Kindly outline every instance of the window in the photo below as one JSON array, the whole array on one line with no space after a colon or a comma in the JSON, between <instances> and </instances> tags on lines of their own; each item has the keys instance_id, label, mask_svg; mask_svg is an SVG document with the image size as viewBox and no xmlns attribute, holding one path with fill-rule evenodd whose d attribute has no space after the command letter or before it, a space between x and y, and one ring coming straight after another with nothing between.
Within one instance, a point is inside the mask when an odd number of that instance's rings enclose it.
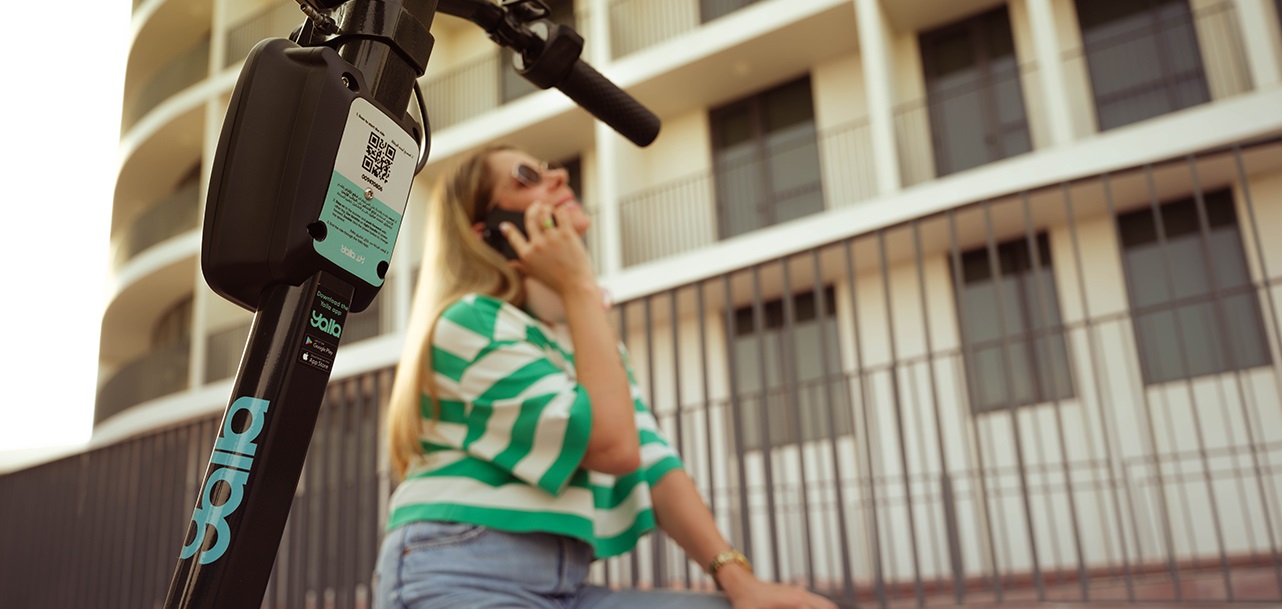
<instances>
[{"instance_id":1,"label":"window","mask_svg":"<svg viewBox=\"0 0 1282 609\"><path fill-rule=\"evenodd\" d=\"M810 80L809 76L711 111L710 115L718 212L719 235L723 239L818 212L824 207Z\"/></svg>"},{"instance_id":2,"label":"window","mask_svg":"<svg viewBox=\"0 0 1282 609\"><path fill-rule=\"evenodd\" d=\"M762 333L756 334L753 307L749 306L735 311L735 335L733 341L736 391L740 407L739 414L744 434L743 444L744 450L762 450L761 421L763 356L765 373L764 380L770 447L793 445L799 440L814 441L828 438L831 426L829 411L836 420L836 435L850 435L853 429L850 410L846 406L839 354L833 290L827 287L823 292L825 318L821 324L814 294L809 291L796 295L793 300L793 317L790 336L782 299L763 304ZM832 379L825 390L825 367ZM820 333L824 336L825 353L821 350ZM795 421L799 414L801 423L800 434Z\"/></svg>"},{"instance_id":3,"label":"window","mask_svg":"<svg viewBox=\"0 0 1282 609\"><path fill-rule=\"evenodd\" d=\"M1026 152L1032 149L1008 9L1004 7L922 35L920 41L937 175L946 175Z\"/></svg>"},{"instance_id":4,"label":"window","mask_svg":"<svg viewBox=\"0 0 1282 609\"><path fill-rule=\"evenodd\" d=\"M1096 107L1099 130L1107 130L1207 102L1210 98L1191 12L1187 0L1077 0L1077 10Z\"/></svg>"},{"instance_id":5,"label":"window","mask_svg":"<svg viewBox=\"0 0 1282 609\"><path fill-rule=\"evenodd\" d=\"M1150 207L1119 216L1118 223L1129 295L1143 376L1147 385L1271 364L1260 308L1249 275L1230 190L1204 195L1204 219L1193 197L1161 205L1158 215Z\"/></svg>"},{"instance_id":6,"label":"window","mask_svg":"<svg viewBox=\"0 0 1282 609\"><path fill-rule=\"evenodd\" d=\"M500 69L500 83L503 103L507 103L539 90L536 86L517 73L513 65L513 52L509 49L503 47L500 51L501 64ZM574 0L543 0L550 10L549 19L555 23L575 27Z\"/></svg>"},{"instance_id":7,"label":"window","mask_svg":"<svg viewBox=\"0 0 1282 609\"><path fill-rule=\"evenodd\" d=\"M958 292L965 364L973 412L978 413L1068 398L1074 396L1047 235L1043 232L1033 240L1037 249L1035 260L1026 237L1006 242L996 246L996 261L991 259L987 246L961 254L961 288ZM1000 282L993 272L995 265L1000 269Z\"/></svg>"},{"instance_id":8,"label":"window","mask_svg":"<svg viewBox=\"0 0 1282 609\"><path fill-rule=\"evenodd\" d=\"M582 165L580 156L569 157L556 161L567 170L568 176L568 185L582 204L584 197L584 193L582 189Z\"/></svg>"},{"instance_id":9,"label":"window","mask_svg":"<svg viewBox=\"0 0 1282 609\"><path fill-rule=\"evenodd\" d=\"M700 0L700 5L702 21L705 23L726 15L759 1L760 0Z\"/></svg>"}]
</instances>

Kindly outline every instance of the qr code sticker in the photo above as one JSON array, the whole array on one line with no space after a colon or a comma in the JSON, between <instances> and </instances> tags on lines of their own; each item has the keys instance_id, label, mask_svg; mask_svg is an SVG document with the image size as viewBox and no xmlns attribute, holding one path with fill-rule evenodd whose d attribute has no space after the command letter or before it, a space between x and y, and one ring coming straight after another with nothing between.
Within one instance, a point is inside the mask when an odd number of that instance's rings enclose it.
<instances>
[{"instance_id":1,"label":"qr code sticker","mask_svg":"<svg viewBox=\"0 0 1282 609\"><path fill-rule=\"evenodd\" d=\"M396 150L392 143L384 140L376 133L371 132L362 164L363 169L381 181L385 182L389 179L391 167L395 158Z\"/></svg>"}]
</instances>

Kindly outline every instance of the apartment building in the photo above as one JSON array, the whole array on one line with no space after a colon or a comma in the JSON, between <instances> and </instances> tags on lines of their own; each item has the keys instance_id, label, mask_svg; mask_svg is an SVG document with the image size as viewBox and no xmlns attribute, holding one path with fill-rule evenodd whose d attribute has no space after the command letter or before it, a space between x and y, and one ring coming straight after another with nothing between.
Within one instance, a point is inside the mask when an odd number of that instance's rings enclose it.
<instances>
[{"instance_id":1,"label":"apartment building","mask_svg":"<svg viewBox=\"0 0 1282 609\"><path fill-rule=\"evenodd\" d=\"M1282 0L548 0L554 18L584 34L585 58L661 116L664 130L652 147L637 149L554 91L539 91L512 73L509 60L473 24L438 15L432 31L437 43L422 83L433 131L431 158L415 186L387 283L377 301L348 325L267 599L279 606L364 606L388 478L379 458L378 417L400 349L422 242L417 229L434 177L467 152L499 140L568 165L595 224L587 243L650 402L726 532L767 577L810 585L844 601L882 604L1010 600L1282 600L1282 243L1274 235L1282 224ZM124 540L155 522L160 529L127 550L142 562L82 575L83 590L108 588L128 607L161 596L253 316L210 292L199 272L200 218L214 147L239 66L257 40L286 34L303 19L292 0L139 0L135 7L112 226L114 292L101 324L101 373L93 445L86 453L0 478L6 484L104 506L92 519L70 506L41 522L76 521L70 532L9 531L14 540L111 528ZM611 585L709 587L711 582L658 535L629 556L598 564L596 576ZM31 592L50 606L79 606L79 589ZM84 482L116 469L132 471L122 492ZM104 539L99 556L123 550Z\"/></svg>"}]
</instances>

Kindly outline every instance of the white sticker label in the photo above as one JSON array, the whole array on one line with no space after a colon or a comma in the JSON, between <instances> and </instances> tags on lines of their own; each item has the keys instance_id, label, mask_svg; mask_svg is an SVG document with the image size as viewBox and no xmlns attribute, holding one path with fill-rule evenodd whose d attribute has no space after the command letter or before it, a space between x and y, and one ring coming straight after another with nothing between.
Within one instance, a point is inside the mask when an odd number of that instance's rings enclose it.
<instances>
[{"instance_id":1,"label":"white sticker label","mask_svg":"<svg viewBox=\"0 0 1282 609\"><path fill-rule=\"evenodd\" d=\"M326 227L325 237L313 242L318 253L372 285L380 286L386 273L407 202L417 162L418 147L412 136L367 100L358 98L353 101L336 159L326 200L319 219Z\"/></svg>"}]
</instances>

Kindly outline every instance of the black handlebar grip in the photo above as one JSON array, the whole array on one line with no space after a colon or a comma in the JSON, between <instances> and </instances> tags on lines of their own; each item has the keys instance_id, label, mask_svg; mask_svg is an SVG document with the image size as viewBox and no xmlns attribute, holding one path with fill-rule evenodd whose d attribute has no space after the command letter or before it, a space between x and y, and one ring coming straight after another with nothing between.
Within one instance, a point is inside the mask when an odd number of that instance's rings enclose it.
<instances>
[{"instance_id":1,"label":"black handlebar grip","mask_svg":"<svg viewBox=\"0 0 1282 609\"><path fill-rule=\"evenodd\" d=\"M583 108L640 147L645 147L654 141L660 129L660 121L657 116L582 60L577 60L570 73L557 88Z\"/></svg>"}]
</instances>

